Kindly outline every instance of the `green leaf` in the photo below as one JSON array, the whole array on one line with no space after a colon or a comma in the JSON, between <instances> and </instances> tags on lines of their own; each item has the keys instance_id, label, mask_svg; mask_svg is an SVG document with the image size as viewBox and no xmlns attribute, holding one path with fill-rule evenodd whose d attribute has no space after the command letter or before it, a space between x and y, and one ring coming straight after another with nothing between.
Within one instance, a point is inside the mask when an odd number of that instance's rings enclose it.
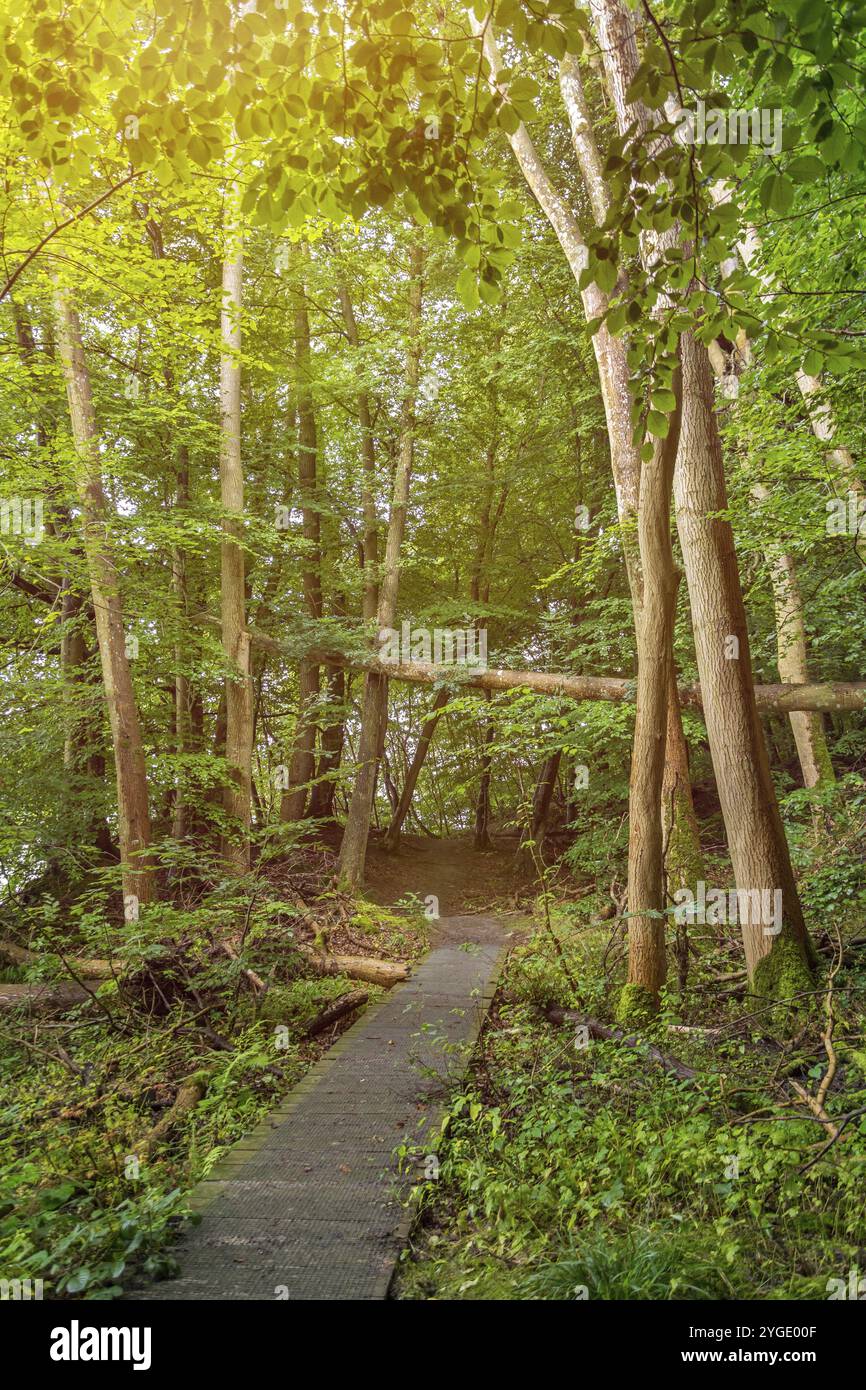
<instances>
[{"instance_id":1,"label":"green leaf","mask_svg":"<svg viewBox=\"0 0 866 1390\"><path fill-rule=\"evenodd\" d=\"M813 155L795 157L786 167L786 175L798 183L807 183L814 182L823 178L826 172L826 166L821 159Z\"/></svg>"},{"instance_id":2,"label":"green leaf","mask_svg":"<svg viewBox=\"0 0 866 1390\"><path fill-rule=\"evenodd\" d=\"M480 298L476 277L471 268L467 266L462 269L457 277L456 286L457 293L466 310L474 310L479 306Z\"/></svg>"},{"instance_id":3,"label":"green leaf","mask_svg":"<svg viewBox=\"0 0 866 1390\"><path fill-rule=\"evenodd\" d=\"M765 210L783 214L789 212L794 200L794 184L784 175L774 172L764 179L760 188L760 201Z\"/></svg>"}]
</instances>

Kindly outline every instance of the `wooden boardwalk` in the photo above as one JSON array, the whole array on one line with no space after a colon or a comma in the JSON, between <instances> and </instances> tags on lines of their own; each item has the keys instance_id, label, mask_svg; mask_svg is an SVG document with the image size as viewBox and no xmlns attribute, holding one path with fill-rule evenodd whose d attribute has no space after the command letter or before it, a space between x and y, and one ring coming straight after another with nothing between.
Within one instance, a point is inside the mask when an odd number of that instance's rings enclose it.
<instances>
[{"instance_id":1,"label":"wooden boardwalk","mask_svg":"<svg viewBox=\"0 0 866 1390\"><path fill-rule=\"evenodd\" d=\"M233 1148L192 1194L191 1206L202 1213L201 1224L188 1230L174 1252L181 1268L179 1277L127 1293L126 1298L167 1300L384 1299L413 1215L405 1200L410 1186L435 1169L436 1140L447 1083L463 1074L510 944L501 924L492 917L454 917L441 920L436 945L404 985L397 986L343 1035L278 1109ZM422 1146L406 1174L400 1175L395 1150L402 1144Z\"/></svg>"}]
</instances>

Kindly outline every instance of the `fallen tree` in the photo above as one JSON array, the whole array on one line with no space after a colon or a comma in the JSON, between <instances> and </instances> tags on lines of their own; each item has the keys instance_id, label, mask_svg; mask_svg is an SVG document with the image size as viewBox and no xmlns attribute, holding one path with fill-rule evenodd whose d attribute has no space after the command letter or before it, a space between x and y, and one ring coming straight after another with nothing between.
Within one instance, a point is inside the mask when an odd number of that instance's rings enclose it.
<instances>
[{"instance_id":1,"label":"fallen tree","mask_svg":"<svg viewBox=\"0 0 866 1390\"><path fill-rule=\"evenodd\" d=\"M122 967L108 960L102 960L79 958L70 958L67 968L69 973L78 978L84 977L99 981L114 978ZM33 966L45 958L4 939L0 939L0 960L15 966ZM62 957L56 957L66 965Z\"/></svg>"},{"instance_id":2,"label":"fallen tree","mask_svg":"<svg viewBox=\"0 0 866 1390\"><path fill-rule=\"evenodd\" d=\"M368 1002L369 996L367 992L359 990L345 995L322 1010L308 1025L305 1030L305 1037L314 1037L327 1030L342 1018L361 1007Z\"/></svg>"},{"instance_id":3,"label":"fallen tree","mask_svg":"<svg viewBox=\"0 0 866 1390\"><path fill-rule=\"evenodd\" d=\"M86 998L102 980L122 977L124 969L122 962L72 958L68 960L58 957L72 980L57 983L35 984L17 984L0 986L0 1009L25 1001L35 1008L70 1007ZM340 975L389 988L409 977L409 966L402 962L391 962L372 957L332 954L297 941L294 946L312 968L321 974L331 976ZM0 959L17 966L32 966L44 958L7 940L0 939ZM251 970L243 970L255 993L265 993L268 984ZM223 950L235 960L238 954L232 947L223 945Z\"/></svg>"},{"instance_id":4,"label":"fallen tree","mask_svg":"<svg viewBox=\"0 0 866 1390\"><path fill-rule=\"evenodd\" d=\"M588 1037L596 1040L615 1041L642 1054L681 1080L693 1080L697 1074L695 1070L676 1058L664 1053L654 1045L648 1043L635 1034L628 1034L623 1030L605 1025L595 1018L578 1011L551 1004L545 1010L546 1017L553 1023L573 1023L586 1029Z\"/></svg>"},{"instance_id":5,"label":"fallen tree","mask_svg":"<svg viewBox=\"0 0 866 1390\"><path fill-rule=\"evenodd\" d=\"M162 1117L137 1146L137 1157L142 1160L149 1158L157 1146L165 1141L185 1116L197 1106L206 1094L209 1081L209 1073L205 1070L199 1070L182 1083L172 1104Z\"/></svg>"},{"instance_id":6,"label":"fallen tree","mask_svg":"<svg viewBox=\"0 0 866 1390\"><path fill-rule=\"evenodd\" d=\"M316 648L306 652L305 659L342 666L353 671L377 673L402 682L431 685L450 679L469 688L493 692L525 688L544 694L577 700L634 703L636 696L636 682L630 678L606 676L580 676L563 673L500 669L481 669L457 665L450 667L430 662L382 662L372 655ZM865 682L810 682L801 684L779 683L754 686L758 710L777 713L798 711L841 712L866 710L866 686ZM289 660L297 661L297 649L251 629L249 635L252 646ZM702 695L699 683L681 683L678 687L681 706L703 711ZM216 620L207 615L203 620L212 625Z\"/></svg>"},{"instance_id":7,"label":"fallen tree","mask_svg":"<svg viewBox=\"0 0 866 1390\"><path fill-rule=\"evenodd\" d=\"M93 998L93 993L101 982L97 979L85 979L80 983L72 981L38 984L14 983L0 984L0 1010L12 1009L25 1004L30 1012L41 1013L62 1012Z\"/></svg>"},{"instance_id":8,"label":"fallen tree","mask_svg":"<svg viewBox=\"0 0 866 1390\"><path fill-rule=\"evenodd\" d=\"M322 952L302 943L294 943L294 948L319 972L326 975L337 975L344 974L349 977L388 987L407 979L409 975L409 966L401 962L390 962L374 958L348 956Z\"/></svg>"}]
</instances>

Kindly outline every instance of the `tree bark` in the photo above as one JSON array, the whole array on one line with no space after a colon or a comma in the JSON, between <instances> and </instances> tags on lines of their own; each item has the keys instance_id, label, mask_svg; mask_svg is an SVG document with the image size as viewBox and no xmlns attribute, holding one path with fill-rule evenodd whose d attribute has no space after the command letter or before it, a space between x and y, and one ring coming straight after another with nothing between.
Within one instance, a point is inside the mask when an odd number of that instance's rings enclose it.
<instances>
[{"instance_id":1,"label":"tree bark","mask_svg":"<svg viewBox=\"0 0 866 1390\"><path fill-rule=\"evenodd\" d=\"M691 791L691 778L687 746L682 729L681 703L677 683L675 665L672 659L668 674L669 688L667 716L666 752L661 797L662 829L664 848L664 874L668 892L693 885L703 878L705 872L699 832ZM678 729L671 729L672 720L679 725Z\"/></svg>"},{"instance_id":2,"label":"tree bark","mask_svg":"<svg viewBox=\"0 0 866 1390\"><path fill-rule=\"evenodd\" d=\"M91 795L105 782L105 761L102 752L102 724L98 704L101 692L101 676L88 658L87 632L95 627L92 605L86 601L86 594L72 582L68 565L64 564L46 578L46 586L28 586L21 576L12 575L13 582L52 606L60 596L61 607L60 650L63 683L64 733L63 765L72 787L78 786ZM35 374L36 345L32 322L17 302L13 301L12 308L17 341L23 362L37 389L39 376ZM88 838L105 857L113 857L115 852L107 822L101 813L95 811L90 821ZM72 520L67 507L53 505L46 530L56 537L71 540ZM46 451L57 427L54 411L39 409L35 423L38 449Z\"/></svg>"},{"instance_id":3,"label":"tree bark","mask_svg":"<svg viewBox=\"0 0 866 1390\"><path fill-rule=\"evenodd\" d=\"M246 584L243 533L244 486L241 447L241 326L243 255L241 235L231 211L226 220L226 246L222 272L220 389L220 480L224 538L221 544L221 609L223 653L229 673L225 682L226 708L226 736L225 753L230 779L224 795L224 808L230 824L223 842L223 857L230 872L245 873L250 865L251 786L252 776L252 689L250 675L250 644L246 620ZM230 191L230 203L236 205L237 190Z\"/></svg>"},{"instance_id":4,"label":"tree bark","mask_svg":"<svg viewBox=\"0 0 866 1390\"><path fill-rule=\"evenodd\" d=\"M714 408L712 375L707 351L689 331L682 338L683 406L681 441L674 486L678 527L689 590L706 724L737 887L741 890L782 891L782 932L775 938L762 923L741 923L749 980L754 981L762 959L781 951L773 971L776 975L783 955L804 965L811 952L772 780L754 689L747 627L731 526L725 518L727 502L721 444ZM776 983L764 969L761 977L772 987Z\"/></svg>"},{"instance_id":5,"label":"tree bark","mask_svg":"<svg viewBox=\"0 0 866 1390\"><path fill-rule=\"evenodd\" d=\"M422 282L424 255L420 242L415 241L410 252L409 321L405 376L405 391L402 410L400 450L394 477L393 492L378 608L378 628L394 628L399 585L400 554L405 528L414 450L416 401L420 367ZM387 674L371 670L365 679L357 774L337 865L338 878L348 887L353 888L362 883L375 788L377 763L383 739L387 712Z\"/></svg>"},{"instance_id":6,"label":"tree bark","mask_svg":"<svg viewBox=\"0 0 866 1390\"><path fill-rule=\"evenodd\" d=\"M864 495L864 485L857 471L851 451L846 446L834 443L836 427L831 405L822 394L822 385L819 378L810 375L799 369L796 375L797 384L804 400L812 429L816 438L827 447L827 459L838 469L849 489L862 501ZM857 553L866 564L866 520L859 525L854 541Z\"/></svg>"},{"instance_id":7,"label":"tree bark","mask_svg":"<svg viewBox=\"0 0 866 1390\"><path fill-rule=\"evenodd\" d=\"M638 676L629 801L628 907L628 978L619 1006L620 1017L657 1007L659 991L666 977L664 848L662 797L673 665L673 639L678 575L674 565L670 532L672 482L680 432L682 397L681 373L678 368L673 378L676 403L665 439L654 441L653 455L641 471L638 526L643 592L637 626Z\"/></svg>"},{"instance_id":8,"label":"tree bark","mask_svg":"<svg viewBox=\"0 0 866 1390\"><path fill-rule=\"evenodd\" d=\"M773 597L777 647L777 664L781 681L805 684L809 680L805 619L794 556L777 545L773 545L768 556ZM789 716L805 787L809 788L835 781L821 715L816 712L796 711ZM730 361L717 341L707 349L716 378L736 374L737 365L742 369L752 360L751 343L742 331ZM757 504L764 504L770 493L763 483L756 481L750 490ZM741 254L751 260L758 250L748 237L740 247ZM731 193L724 188L714 193L718 201L728 201ZM736 266L736 256L721 266L723 276ZM750 228L756 241L758 234Z\"/></svg>"},{"instance_id":9,"label":"tree bark","mask_svg":"<svg viewBox=\"0 0 866 1390\"><path fill-rule=\"evenodd\" d=\"M344 974L349 978L358 979L388 987L406 980L409 975L409 966L401 962L387 961L373 958L324 953L306 944L294 943L294 949L302 955L314 969L325 975L337 975Z\"/></svg>"},{"instance_id":10,"label":"tree bark","mask_svg":"<svg viewBox=\"0 0 866 1390\"><path fill-rule=\"evenodd\" d=\"M111 552L107 506L99 464L99 446L90 379L85 358L78 316L68 292L57 288L55 300L62 363L77 463L76 478L81 507L85 553L90 581L105 696L108 709L116 771L118 822L124 896L144 905L154 897L154 873L150 853L150 825L146 771L139 718L126 647L123 607L117 571Z\"/></svg>"},{"instance_id":11,"label":"tree bark","mask_svg":"<svg viewBox=\"0 0 866 1390\"><path fill-rule=\"evenodd\" d=\"M804 609L794 557L783 549L774 546L769 555L770 575L773 593L777 648L777 665L780 678L785 683L806 684L809 678ZM805 787L810 788L834 782L835 778L826 739L822 716L819 712L792 711L789 716ZM769 495L765 485L756 482L751 491L756 501L763 502Z\"/></svg>"},{"instance_id":12,"label":"tree bark","mask_svg":"<svg viewBox=\"0 0 866 1390\"><path fill-rule=\"evenodd\" d=\"M694 880L703 876L703 861L699 829L693 803L688 754L672 657L668 693L671 704L667 714L665 756L661 812L666 864L675 879L694 872ZM637 629L644 596L640 557L630 539L641 481L640 453L622 416L629 398L629 373L625 341L609 337L605 347L611 381L616 384L616 396L605 407L609 422L616 419L616 431L611 436L611 459L617 491L619 522L623 532L626 567ZM585 97L578 61L574 55L566 55L560 63L560 87L572 136L572 142L597 226L603 226L611 209L610 194ZM628 124L621 119L626 110L626 95L638 61L633 15L617 6L601 6L594 12L602 48L606 53L606 67L621 131ZM630 107L630 114L646 130L651 115L641 103Z\"/></svg>"},{"instance_id":13,"label":"tree bark","mask_svg":"<svg viewBox=\"0 0 866 1390\"><path fill-rule=\"evenodd\" d=\"M489 833L490 809L490 789L492 765L491 746L495 738L495 725L488 721L485 732L478 791L476 803L474 831L474 849L482 853L492 848ZM485 692L486 698L490 698L489 692Z\"/></svg>"},{"instance_id":14,"label":"tree bark","mask_svg":"<svg viewBox=\"0 0 866 1390\"><path fill-rule=\"evenodd\" d=\"M633 442L630 412L630 374L625 343L611 334L603 323L592 339L599 375L626 567L637 626L642 593L639 555L633 539L641 470L639 450ZM555 232L577 282L588 262L588 250L578 223L548 177L523 123L508 139L528 185ZM602 164L590 124L576 60L565 59L561 67L560 84L577 159L598 226L604 222L610 206ZM689 766L680 717L672 717L667 723L668 736L675 741L666 755L673 766L680 768ZM587 321L602 317L608 307L608 297L593 283L580 292ZM492 27L486 26L484 48L494 88L503 94L507 89L499 82L501 63ZM693 807L683 822L683 833L696 835L689 857L700 860L700 847ZM691 804L691 785L682 789Z\"/></svg>"},{"instance_id":15,"label":"tree bark","mask_svg":"<svg viewBox=\"0 0 866 1390\"><path fill-rule=\"evenodd\" d=\"M559 749L545 759L539 773L534 790L532 808L528 832L523 838L523 846L531 841L540 860L549 817L552 798L555 787L563 751Z\"/></svg>"},{"instance_id":16,"label":"tree bark","mask_svg":"<svg viewBox=\"0 0 866 1390\"><path fill-rule=\"evenodd\" d=\"M712 374L706 349L689 330L681 338L682 414L680 449L675 475L677 522L686 571L707 728L737 888L745 893L764 890L782 895L781 935L773 936L764 922L741 921L749 980L760 980L769 993L778 993L797 978L807 978L806 964L812 955L769 768L769 762L755 698L745 614L731 527L723 517L727 505L722 452L714 406ZM629 104L628 91L638 65L635 17L619 0L596 0L593 12L621 135L634 124L643 132L650 128L651 114L639 103Z\"/></svg>"},{"instance_id":17,"label":"tree bark","mask_svg":"<svg viewBox=\"0 0 866 1390\"><path fill-rule=\"evenodd\" d=\"M485 671L459 673L454 680L462 687L489 692L526 688L550 695L559 695L576 700L600 700L615 703L633 702L635 694L634 679L620 676L590 676L551 672L491 668ZM866 681L811 683L807 685L771 684L753 686L758 710L781 713L793 710L818 710L831 713L866 710L866 685ZM315 654L320 661L329 661L360 672L386 675L391 679L415 684L434 685L442 678L441 668L434 663L416 662L382 663L373 655L347 656L344 651L318 648ZM700 683L679 683L678 688L681 707L704 711L704 695ZM250 639L253 646L288 658L289 652L277 639L250 629ZM214 621L205 615L204 621Z\"/></svg>"},{"instance_id":18,"label":"tree bark","mask_svg":"<svg viewBox=\"0 0 866 1390\"><path fill-rule=\"evenodd\" d=\"M338 774L341 762L345 728L344 707L346 682L344 668L331 664L328 671L328 704L337 712L323 730L320 743L320 755L316 773L316 781L311 792L308 812L309 818L326 820L332 819Z\"/></svg>"},{"instance_id":19,"label":"tree bark","mask_svg":"<svg viewBox=\"0 0 866 1390\"><path fill-rule=\"evenodd\" d=\"M371 621L376 617L378 609L378 521L375 504L376 488L376 468L375 445L369 396L364 386L358 390L357 405L361 434L363 470L361 496L364 529L362 550L364 579L363 614L365 621ZM351 347L357 351L359 345L359 335L352 301L346 284L342 281L338 287L346 336Z\"/></svg>"},{"instance_id":20,"label":"tree bark","mask_svg":"<svg viewBox=\"0 0 866 1390\"><path fill-rule=\"evenodd\" d=\"M321 620L323 612L321 577L321 525L318 477L318 433L312 389L310 357L310 332L304 284L300 284L296 298L294 321L299 426L298 475L302 512L302 534L306 544L303 574L303 585L305 606L310 619ZM281 819L292 823L303 819L315 767L316 709L319 694L320 674L318 665L311 660L300 663L298 717L287 788L282 797Z\"/></svg>"},{"instance_id":21,"label":"tree bark","mask_svg":"<svg viewBox=\"0 0 866 1390\"><path fill-rule=\"evenodd\" d=\"M176 753L182 757L191 750L190 682L183 670L185 663L184 644L179 641L175 647L174 735ZM182 546L175 544L172 550L172 585L176 606L176 621L184 621L188 613L187 554ZM184 788L184 775L182 769L178 774L175 792L172 835L177 839L184 839L189 829L188 807ZM178 452L176 487L176 505L179 511L189 506L189 450L182 445Z\"/></svg>"}]
</instances>

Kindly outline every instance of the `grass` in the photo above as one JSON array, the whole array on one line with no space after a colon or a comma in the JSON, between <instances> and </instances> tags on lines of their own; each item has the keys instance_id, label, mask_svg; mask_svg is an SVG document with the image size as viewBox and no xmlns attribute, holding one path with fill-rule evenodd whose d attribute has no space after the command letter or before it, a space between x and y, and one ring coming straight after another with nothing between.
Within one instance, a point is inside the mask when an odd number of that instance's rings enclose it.
<instances>
[{"instance_id":1,"label":"grass","mask_svg":"<svg viewBox=\"0 0 866 1390\"><path fill-rule=\"evenodd\" d=\"M659 1018L645 1030L647 1039L698 1069L695 1082L678 1081L638 1052L615 1042L579 1043L574 1026L547 1022L543 1006L554 1000L609 1019L613 986L602 967L610 929L586 925L572 910L553 915L569 978L542 921L529 943L515 951L480 1044L469 1083L451 1096L448 1130L440 1149L440 1177L419 1190L422 1215L400 1269L396 1293L403 1299L826 1299L829 1280L865 1266L862 1190L866 1169L866 1116L852 1118L842 1140L820 1158L827 1135L787 1086L786 1071L814 1093L828 1063L821 1039L826 972L816 983L815 1001L797 1016L796 1034L780 1037L764 1015L743 1020L757 1002L722 996L712 977L730 962L718 939L701 941L701 960L682 996L669 989ZM866 952L859 952L836 979L838 1073L826 1106L837 1118L866 1105L862 1042L866 997ZM670 1023L724 1028L720 1038L669 1032ZM850 926L855 930L861 907L856 903Z\"/></svg>"}]
</instances>

